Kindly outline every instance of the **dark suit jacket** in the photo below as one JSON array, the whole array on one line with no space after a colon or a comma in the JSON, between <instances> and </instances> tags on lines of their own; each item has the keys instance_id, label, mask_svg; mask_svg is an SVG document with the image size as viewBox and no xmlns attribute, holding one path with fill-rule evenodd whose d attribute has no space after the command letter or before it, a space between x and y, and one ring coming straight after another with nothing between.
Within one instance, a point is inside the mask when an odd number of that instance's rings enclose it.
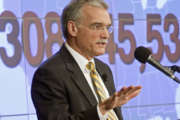
<instances>
[{"instance_id":1,"label":"dark suit jacket","mask_svg":"<svg viewBox=\"0 0 180 120\"><path fill-rule=\"evenodd\" d=\"M73 58L64 45L63 45L60 51L50 58L39 67L35 73L32 83L32 90L31 88L32 99L36 109L37 116L39 120L98 120L97 106L97 102L84 76L81 70L78 65ZM101 77L104 79L105 86L106 86L111 96L115 92L115 88L111 71L107 65L96 59L95 60L96 68ZM114 109L119 119L122 120L121 109L119 108Z\"/></svg>"}]
</instances>

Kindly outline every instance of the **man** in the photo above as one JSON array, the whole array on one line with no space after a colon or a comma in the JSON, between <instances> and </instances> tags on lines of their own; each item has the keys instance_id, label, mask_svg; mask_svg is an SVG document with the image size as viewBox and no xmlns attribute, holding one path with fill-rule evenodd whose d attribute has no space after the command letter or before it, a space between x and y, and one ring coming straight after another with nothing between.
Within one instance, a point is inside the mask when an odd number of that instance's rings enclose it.
<instances>
[{"instance_id":1,"label":"man","mask_svg":"<svg viewBox=\"0 0 180 120\"><path fill-rule=\"evenodd\" d=\"M111 20L109 15L107 11L107 5L101 0L78 0L72 2L63 10L62 19L62 28L64 36L66 39L66 43L62 46L60 51L50 58L38 68L34 75L32 86L32 99L36 109L38 119L41 120L110 120L123 120L120 107L134 97L138 95L141 89L141 86L137 86L123 87L120 91L116 92L115 91L112 74L108 66L104 63L94 57L105 53L105 49L108 41L109 36L109 32L108 30L111 25Z\"/></svg>"}]
</instances>

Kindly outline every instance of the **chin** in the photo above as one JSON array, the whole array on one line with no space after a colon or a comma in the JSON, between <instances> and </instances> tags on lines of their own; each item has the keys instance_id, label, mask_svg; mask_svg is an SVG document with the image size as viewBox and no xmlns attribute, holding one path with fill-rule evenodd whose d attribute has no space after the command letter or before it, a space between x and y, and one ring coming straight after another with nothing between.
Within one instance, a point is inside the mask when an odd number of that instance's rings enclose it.
<instances>
[{"instance_id":1,"label":"chin","mask_svg":"<svg viewBox=\"0 0 180 120\"><path fill-rule=\"evenodd\" d=\"M105 54L105 49L104 51L96 52L96 56L99 56Z\"/></svg>"}]
</instances>

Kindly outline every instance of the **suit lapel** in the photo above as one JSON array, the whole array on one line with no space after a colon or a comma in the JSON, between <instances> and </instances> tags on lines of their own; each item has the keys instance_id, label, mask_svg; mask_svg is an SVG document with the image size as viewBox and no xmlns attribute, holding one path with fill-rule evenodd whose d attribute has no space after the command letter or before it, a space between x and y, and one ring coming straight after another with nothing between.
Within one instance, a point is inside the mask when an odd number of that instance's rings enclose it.
<instances>
[{"instance_id":1,"label":"suit lapel","mask_svg":"<svg viewBox=\"0 0 180 120\"><path fill-rule=\"evenodd\" d=\"M69 71L71 69L73 72L71 77L75 83L79 88L84 95L92 105L96 105L97 103L96 99L93 94L90 87L89 87L88 83L79 67L78 65L77 67L77 64L72 66L74 66L72 69L72 67L70 68L71 65L69 63L68 67Z\"/></svg>"},{"instance_id":2,"label":"suit lapel","mask_svg":"<svg viewBox=\"0 0 180 120\"><path fill-rule=\"evenodd\" d=\"M90 86L89 86L87 81L80 68L72 56L65 47L63 44L61 51L62 49L61 53L63 53L63 58L66 65L67 69L69 72L71 76L72 81L74 82L81 91L83 94L87 99L90 103L92 105L96 105L97 103L96 99L91 90Z\"/></svg>"}]
</instances>

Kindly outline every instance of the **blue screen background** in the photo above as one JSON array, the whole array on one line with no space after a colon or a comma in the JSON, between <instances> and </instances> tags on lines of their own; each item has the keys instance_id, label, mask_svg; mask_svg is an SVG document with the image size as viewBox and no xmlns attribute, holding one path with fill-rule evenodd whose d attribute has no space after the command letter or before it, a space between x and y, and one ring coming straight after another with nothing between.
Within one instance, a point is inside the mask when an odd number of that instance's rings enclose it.
<instances>
[{"instance_id":1,"label":"blue screen background","mask_svg":"<svg viewBox=\"0 0 180 120\"><path fill-rule=\"evenodd\" d=\"M122 106L123 115L125 120L176 120L180 119L180 85L163 74L148 64L146 65L143 73L140 72L140 68L141 64L134 59L132 63L128 64L123 61L118 53L116 51L114 58L114 64L110 63L108 54L97 57L109 65L113 73L115 85L117 90L124 86L135 85L142 85L142 91L139 96L135 98L128 103ZM153 25L153 29L158 30L161 34L164 45L168 45L171 49L172 53L176 51L176 45L170 39L170 33L174 31L174 26L171 26L169 32L165 32L163 29L164 25L164 19L166 15L172 13L177 19L180 25L180 7L179 9L180 1L178 0L105 0L109 6L109 12L112 14L114 42L118 48L123 48L127 54L131 48L128 38L123 42L119 42L118 38L119 14L132 14L134 23L131 25L126 25L124 29L129 30L133 33L136 43L136 47L141 45L152 48L153 53L157 52L158 48L158 44L156 40L147 43L147 14L159 14L161 17L161 25ZM31 88L32 77L38 66L32 66L22 52L21 60L16 67L9 67L2 61L0 53L0 120L37 120L35 110L31 100L30 90ZM19 23L20 33L19 31L18 39L22 45L23 43L22 37L23 32L22 29L23 14L29 11L36 13L42 24L44 32L44 41L48 37L45 30L45 17L50 11L56 12L60 17L64 6L68 4L71 0L32 0L28 1L24 0L0 0L0 14L7 10L12 12L16 16ZM7 24L5 30L6 31L0 31L0 47L4 47L6 49L8 56L12 56L14 52L14 48L7 40L7 34L11 32L13 28L11 24ZM37 30L35 25L31 25L30 32L30 47L32 55L37 54ZM164 52L160 63L164 65L173 65L175 64L180 66L180 58L174 62L169 61L166 54ZM60 46L57 44L53 44L53 53L59 50ZM52 29L53 33L57 32L58 27L57 24L53 24ZM43 61L48 58L44 55ZM175 75L180 78L180 76L177 72ZM178 37L180 42L180 36L178 32Z\"/></svg>"}]
</instances>

